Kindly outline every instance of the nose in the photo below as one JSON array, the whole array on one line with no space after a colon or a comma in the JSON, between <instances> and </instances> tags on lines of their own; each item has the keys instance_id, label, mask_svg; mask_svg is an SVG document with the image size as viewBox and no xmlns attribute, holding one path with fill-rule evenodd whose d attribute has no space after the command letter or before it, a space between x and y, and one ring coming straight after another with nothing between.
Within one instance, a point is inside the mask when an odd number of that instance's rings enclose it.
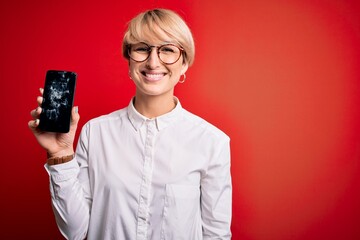
<instances>
[{"instance_id":1,"label":"nose","mask_svg":"<svg viewBox=\"0 0 360 240\"><path fill-rule=\"evenodd\" d=\"M160 64L160 60L158 56L157 49L156 47L153 47L151 50L149 57L147 60L147 65L150 69L154 69L158 67Z\"/></svg>"}]
</instances>

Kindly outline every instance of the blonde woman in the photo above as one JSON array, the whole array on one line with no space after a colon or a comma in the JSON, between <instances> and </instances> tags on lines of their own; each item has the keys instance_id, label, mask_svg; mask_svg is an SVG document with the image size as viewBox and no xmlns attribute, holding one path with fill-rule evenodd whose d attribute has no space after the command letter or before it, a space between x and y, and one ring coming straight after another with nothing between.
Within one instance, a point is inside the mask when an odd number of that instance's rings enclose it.
<instances>
[{"instance_id":1,"label":"blonde woman","mask_svg":"<svg viewBox=\"0 0 360 240\"><path fill-rule=\"evenodd\" d=\"M173 11L164 9L155 9L141 13L131 20L123 40L123 56L129 61L129 76L136 86L136 91L128 106L112 113L91 120L82 128L76 150L72 149L79 116L75 107L72 112L72 125L69 133L61 134L41 132L38 128L42 97L38 97L39 107L30 112L34 120L29 121L29 126L40 144L47 152L49 159L45 165L50 177L50 188L54 213L60 231L68 239L85 239L91 240L110 239L151 239L155 240L164 239L230 239L232 189L230 171L230 156L229 137L208 122L182 108L179 100L174 95L174 88L178 82L185 82L186 72L193 62L195 53L193 37L186 23Z\"/></svg>"}]
</instances>

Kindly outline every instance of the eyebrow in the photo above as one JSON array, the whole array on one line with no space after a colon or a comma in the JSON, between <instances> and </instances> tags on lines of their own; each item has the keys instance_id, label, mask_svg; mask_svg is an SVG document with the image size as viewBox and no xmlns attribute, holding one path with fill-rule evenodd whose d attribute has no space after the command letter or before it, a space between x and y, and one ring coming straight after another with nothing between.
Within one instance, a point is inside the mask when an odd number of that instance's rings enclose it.
<instances>
[{"instance_id":1,"label":"eyebrow","mask_svg":"<svg viewBox=\"0 0 360 240\"><path fill-rule=\"evenodd\" d=\"M157 46L161 45L170 44L179 45L179 43L175 41L171 40L166 40L162 41L159 39L157 39L161 41L157 42L160 44L156 45ZM137 43L145 43L152 46L156 46L152 44L151 44L147 41L144 39L140 40L138 40L139 42Z\"/></svg>"}]
</instances>

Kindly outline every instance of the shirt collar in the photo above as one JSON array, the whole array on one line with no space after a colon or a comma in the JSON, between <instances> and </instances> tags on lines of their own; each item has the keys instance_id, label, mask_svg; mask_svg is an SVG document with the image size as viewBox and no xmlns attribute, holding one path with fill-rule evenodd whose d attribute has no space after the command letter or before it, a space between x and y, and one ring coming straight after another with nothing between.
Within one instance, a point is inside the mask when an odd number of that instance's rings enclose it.
<instances>
[{"instance_id":1,"label":"shirt collar","mask_svg":"<svg viewBox=\"0 0 360 240\"><path fill-rule=\"evenodd\" d=\"M176 104L175 108L171 111L167 113L157 117L154 119L150 119L140 114L135 108L133 102L134 98L132 98L129 104L127 109L128 117L135 130L138 131L145 122L155 120L156 125L158 130L159 131L165 128L177 119L180 115L183 109L180 102L178 98L174 97Z\"/></svg>"}]
</instances>

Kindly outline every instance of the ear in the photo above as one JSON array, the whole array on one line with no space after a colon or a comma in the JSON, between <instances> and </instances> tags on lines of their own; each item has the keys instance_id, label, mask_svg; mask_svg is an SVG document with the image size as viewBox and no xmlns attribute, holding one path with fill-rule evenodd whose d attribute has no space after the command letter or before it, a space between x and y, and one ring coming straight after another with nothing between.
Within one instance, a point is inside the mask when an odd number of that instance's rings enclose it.
<instances>
[{"instance_id":1,"label":"ear","mask_svg":"<svg viewBox=\"0 0 360 240\"><path fill-rule=\"evenodd\" d=\"M181 75L185 74L188 68L188 63L185 62L182 64Z\"/></svg>"}]
</instances>

